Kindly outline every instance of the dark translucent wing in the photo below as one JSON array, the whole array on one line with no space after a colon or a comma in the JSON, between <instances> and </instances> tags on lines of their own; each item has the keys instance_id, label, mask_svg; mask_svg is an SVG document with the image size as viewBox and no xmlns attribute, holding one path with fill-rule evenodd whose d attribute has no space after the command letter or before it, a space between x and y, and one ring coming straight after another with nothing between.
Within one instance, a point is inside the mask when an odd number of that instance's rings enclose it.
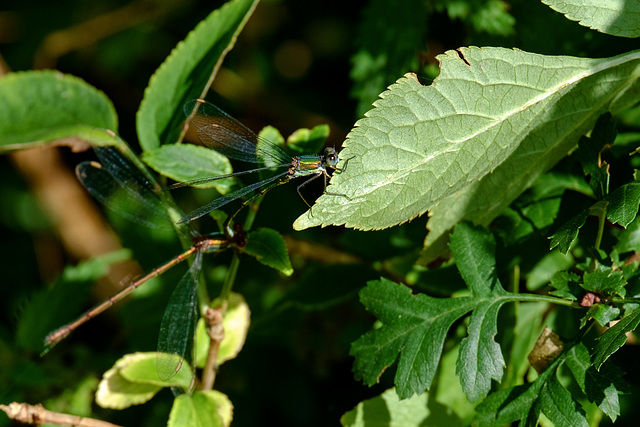
<instances>
[{"instance_id":1,"label":"dark translucent wing","mask_svg":"<svg viewBox=\"0 0 640 427\"><path fill-rule=\"evenodd\" d=\"M184 105L184 113L189 117L197 107L197 111L193 116L190 123L196 128L199 139L206 146L215 150L229 158L252 163L271 164L291 163L291 157L273 143L258 137L255 133L238 121L211 103L206 102L202 103L197 100L191 100Z\"/></svg>"},{"instance_id":2,"label":"dark translucent wing","mask_svg":"<svg viewBox=\"0 0 640 427\"><path fill-rule=\"evenodd\" d=\"M280 179L289 173L287 171L261 181L239 189L229 194L217 198L208 204L201 207L187 214L178 221L178 224L183 224L199 218L245 195L263 187L266 187L260 192L264 193L270 189L269 184Z\"/></svg>"},{"instance_id":3,"label":"dark translucent wing","mask_svg":"<svg viewBox=\"0 0 640 427\"><path fill-rule=\"evenodd\" d=\"M170 299L164 313L160 328L157 348L159 352L173 354L181 356L193 367L193 343L198 315L197 304L197 283L202 265L202 252L197 252L193 263L189 270L179 282ZM165 357L158 355L157 368L158 377L164 381L169 380L178 372L180 365L174 357Z\"/></svg>"},{"instance_id":4,"label":"dark translucent wing","mask_svg":"<svg viewBox=\"0 0 640 427\"><path fill-rule=\"evenodd\" d=\"M102 163L88 162L80 163L76 168L76 175L81 182L93 196L109 208L132 221L153 228L162 228L171 227L171 223L162 201L142 173L132 163L113 148L101 147L94 149Z\"/></svg>"}]
</instances>

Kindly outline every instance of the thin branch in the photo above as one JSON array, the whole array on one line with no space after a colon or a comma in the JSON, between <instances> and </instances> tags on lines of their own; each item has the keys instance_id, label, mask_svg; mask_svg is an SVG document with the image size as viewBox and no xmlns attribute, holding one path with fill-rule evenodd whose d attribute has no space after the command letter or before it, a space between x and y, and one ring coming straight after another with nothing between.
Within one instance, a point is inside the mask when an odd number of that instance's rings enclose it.
<instances>
[{"instance_id":1,"label":"thin branch","mask_svg":"<svg viewBox=\"0 0 640 427\"><path fill-rule=\"evenodd\" d=\"M219 307L215 309L209 307L204 315L207 332L210 338L210 342L209 349L203 373L202 386L202 390L209 390L213 389L218 368L218 364L217 362L220 344L224 338L224 330L222 312L221 308Z\"/></svg>"},{"instance_id":2,"label":"thin branch","mask_svg":"<svg viewBox=\"0 0 640 427\"><path fill-rule=\"evenodd\" d=\"M90 418L82 417L68 414L53 412L46 409L40 404L34 405L30 405L26 403L20 403L14 402L7 405L0 405L0 410L4 411L10 419L25 423L36 425L53 424L63 426L92 427L120 427L116 425L108 422Z\"/></svg>"}]
</instances>

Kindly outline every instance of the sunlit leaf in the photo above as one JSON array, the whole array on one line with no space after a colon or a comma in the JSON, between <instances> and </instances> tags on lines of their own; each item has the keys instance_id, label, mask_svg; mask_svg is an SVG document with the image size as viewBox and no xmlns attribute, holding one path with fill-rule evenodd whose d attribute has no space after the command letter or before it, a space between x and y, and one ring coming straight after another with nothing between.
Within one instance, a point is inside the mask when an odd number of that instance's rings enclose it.
<instances>
[{"instance_id":1,"label":"sunlit leaf","mask_svg":"<svg viewBox=\"0 0 640 427\"><path fill-rule=\"evenodd\" d=\"M185 120L182 106L190 99L204 97L226 54L234 45L237 38L257 4L257 0L231 0L205 18L173 51L152 77L146 90L137 117L137 130L140 144L144 151L177 142L182 132L182 124Z\"/></svg>"},{"instance_id":2,"label":"sunlit leaf","mask_svg":"<svg viewBox=\"0 0 640 427\"><path fill-rule=\"evenodd\" d=\"M55 71L30 71L6 74L0 81L0 151L10 151L35 147L56 140L75 138L96 143L113 140L106 130L117 132L117 116L111 101L100 91L78 78Z\"/></svg>"},{"instance_id":3,"label":"sunlit leaf","mask_svg":"<svg viewBox=\"0 0 640 427\"><path fill-rule=\"evenodd\" d=\"M620 108L638 100L633 88L640 53L636 52L605 59L546 56L499 48L466 48L440 55L441 73L431 86L423 86L414 75L406 75L389 88L351 132L340 155L342 159L350 158L347 171L334 174L329 192L343 194L349 198L326 194L317 200L312 216L308 211L295 221L294 228L301 229L313 226L340 225L365 230L385 228L404 223L430 210L428 246L442 238L458 222L465 218L479 224L488 224L541 174L561 159L594 124L598 117L607 110Z\"/></svg>"}]
</instances>

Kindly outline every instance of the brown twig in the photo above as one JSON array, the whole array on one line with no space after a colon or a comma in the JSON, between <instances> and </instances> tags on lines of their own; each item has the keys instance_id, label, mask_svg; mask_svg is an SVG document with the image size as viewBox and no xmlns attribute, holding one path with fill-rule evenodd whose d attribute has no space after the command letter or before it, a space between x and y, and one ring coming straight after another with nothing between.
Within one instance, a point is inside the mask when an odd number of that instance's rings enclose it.
<instances>
[{"instance_id":1,"label":"brown twig","mask_svg":"<svg viewBox=\"0 0 640 427\"><path fill-rule=\"evenodd\" d=\"M202 388L204 390L212 390L218 370L218 365L217 361L220 344L224 338L224 330L222 313L222 309L219 307L215 309L208 307L203 317L206 324L207 332L210 338L210 343L205 366L203 371Z\"/></svg>"},{"instance_id":2,"label":"brown twig","mask_svg":"<svg viewBox=\"0 0 640 427\"><path fill-rule=\"evenodd\" d=\"M34 405L30 405L26 403L20 403L14 402L7 405L0 405L0 410L4 411L10 419L25 423L36 425L53 424L63 426L92 427L120 427L116 425L108 422L90 418L82 417L68 414L53 412L46 409L40 404Z\"/></svg>"}]
</instances>

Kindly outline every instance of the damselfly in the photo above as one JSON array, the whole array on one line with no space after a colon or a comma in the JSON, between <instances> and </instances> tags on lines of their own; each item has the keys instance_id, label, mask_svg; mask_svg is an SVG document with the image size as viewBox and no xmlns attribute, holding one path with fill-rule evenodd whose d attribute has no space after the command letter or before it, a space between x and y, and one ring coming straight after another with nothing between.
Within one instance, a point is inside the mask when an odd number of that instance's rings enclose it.
<instances>
[{"instance_id":1,"label":"damselfly","mask_svg":"<svg viewBox=\"0 0 640 427\"><path fill-rule=\"evenodd\" d=\"M297 187L297 192L306 204L311 207L301 193L301 188L318 178L323 177L325 194L340 196L349 199L348 195L326 191L328 170L344 171L350 159L345 160L342 169L337 166L340 160L334 148L326 147L323 155L304 155L292 157L272 142L258 136L244 125L214 105L201 99L188 101L184 108L185 113L190 119L190 123L196 128L199 139L206 146L213 149L231 159L263 165L259 168L170 185L165 189L170 189L206 183L216 180L275 169L287 169L277 173L273 176L218 197L211 202L187 214L179 220L180 224L189 222L250 193L256 192L243 202L239 209L226 220L227 227L236 215L247 205L256 198L277 186L287 183L295 178L306 176L312 177Z\"/></svg>"}]
</instances>

